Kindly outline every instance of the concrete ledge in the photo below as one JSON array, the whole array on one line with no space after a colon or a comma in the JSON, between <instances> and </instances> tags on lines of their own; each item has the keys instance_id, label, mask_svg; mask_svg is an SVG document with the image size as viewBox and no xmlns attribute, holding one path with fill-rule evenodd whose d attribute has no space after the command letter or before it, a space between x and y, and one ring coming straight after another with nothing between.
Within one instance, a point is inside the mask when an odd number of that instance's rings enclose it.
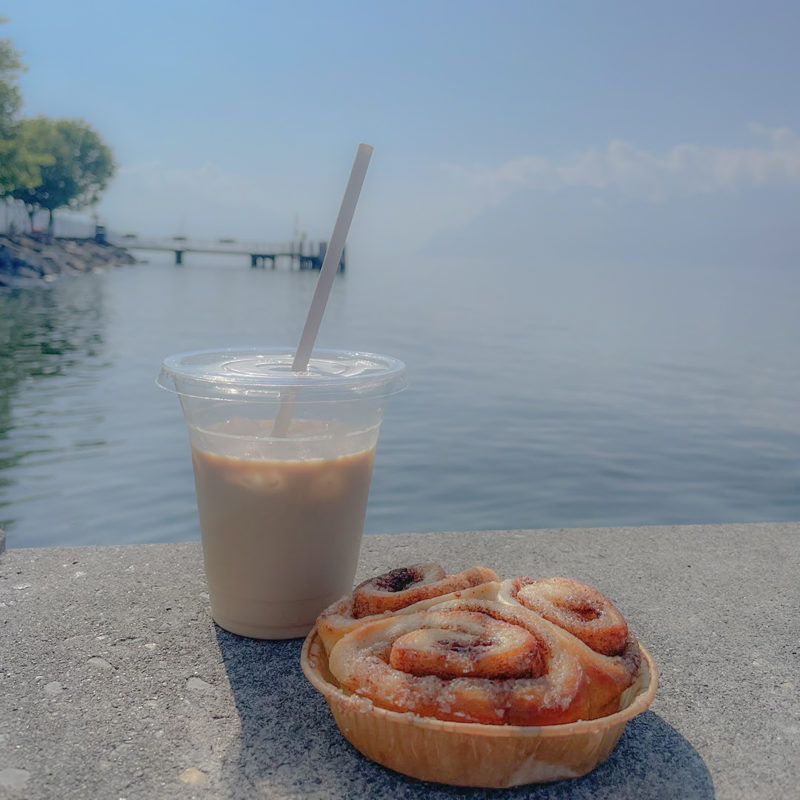
<instances>
[{"instance_id":1,"label":"concrete ledge","mask_svg":"<svg viewBox=\"0 0 800 800\"><path fill-rule=\"evenodd\" d=\"M506 576L566 574L593 584L613 598L661 667L662 685L650 711L630 723L612 758L584 779L502 792L457 790L407 779L364 760L339 734L321 697L306 683L298 666L300 642L267 643L241 639L215 628L209 617L199 544L8 550L0 559L0 798L336 798L451 798L455 797L540 798L769 798L794 796L800 777L800 668L800 523L547 531L508 531L365 537L359 577L413 561L438 560L454 571L480 562Z\"/></svg>"}]
</instances>

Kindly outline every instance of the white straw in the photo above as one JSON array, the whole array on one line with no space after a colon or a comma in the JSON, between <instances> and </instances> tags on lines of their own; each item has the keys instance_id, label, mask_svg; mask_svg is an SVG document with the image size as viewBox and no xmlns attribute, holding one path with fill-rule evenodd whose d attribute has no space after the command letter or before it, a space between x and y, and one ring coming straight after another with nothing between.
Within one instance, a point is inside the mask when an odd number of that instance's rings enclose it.
<instances>
[{"instance_id":1,"label":"white straw","mask_svg":"<svg viewBox=\"0 0 800 800\"><path fill-rule=\"evenodd\" d=\"M293 372L301 372L306 370L321 323L336 273L338 269L351 223L372 153L374 149L369 145L362 143L358 148L336 221L324 257L315 291L292 365ZM285 436L292 417L296 393L292 392L282 397L273 428L273 436Z\"/></svg>"}]
</instances>

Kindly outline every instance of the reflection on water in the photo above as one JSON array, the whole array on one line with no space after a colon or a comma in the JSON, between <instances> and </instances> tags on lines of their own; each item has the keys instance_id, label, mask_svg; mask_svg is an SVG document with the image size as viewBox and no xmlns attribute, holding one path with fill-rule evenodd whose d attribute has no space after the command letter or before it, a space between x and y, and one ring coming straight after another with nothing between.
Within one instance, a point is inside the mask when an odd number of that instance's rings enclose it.
<instances>
[{"instance_id":1,"label":"reflection on water","mask_svg":"<svg viewBox=\"0 0 800 800\"><path fill-rule=\"evenodd\" d=\"M320 334L319 345L385 352L408 363L409 389L391 399L381 431L366 521L367 533L449 530L800 520L800 354L799 275L783 273L648 272L644 267L624 273L442 262L373 266L355 263L335 284ZM155 262L30 288L0 291L0 520L11 547L191 540L199 537L188 441L178 401L153 385L161 359L167 354L202 348L296 343L314 289L316 274L251 269L241 262L201 261L199 257L182 268Z\"/></svg>"},{"instance_id":2,"label":"reflection on water","mask_svg":"<svg viewBox=\"0 0 800 800\"><path fill-rule=\"evenodd\" d=\"M19 504L45 502L57 493L44 476L49 465L74 459L76 450L102 449L103 438L94 440L98 430L89 422L93 432L87 440L64 434L66 429L74 429L78 418L92 418L95 413L70 402L68 398L80 394L80 386L96 381L97 371L103 369L103 286L96 276L85 276L80 280L65 280L39 286L0 292L0 456L1 524L12 530L15 525L14 513Z\"/></svg>"},{"instance_id":3,"label":"reflection on water","mask_svg":"<svg viewBox=\"0 0 800 800\"><path fill-rule=\"evenodd\" d=\"M25 289L10 289L0 293L0 386L5 401L18 385L30 378L66 375L83 361L96 357L102 347L102 288L93 276L86 276L84 280L68 280Z\"/></svg>"}]
</instances>

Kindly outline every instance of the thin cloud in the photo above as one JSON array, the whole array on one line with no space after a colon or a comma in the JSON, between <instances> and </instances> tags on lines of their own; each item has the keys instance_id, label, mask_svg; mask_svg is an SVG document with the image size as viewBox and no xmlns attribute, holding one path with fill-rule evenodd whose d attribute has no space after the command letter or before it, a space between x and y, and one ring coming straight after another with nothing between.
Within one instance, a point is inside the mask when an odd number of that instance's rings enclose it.
<instances>
[{"instance_id":1,"label":"thin cloud","mask_svg":"<svg viewBox=\"0 0 800 800\"><path fill-rule=\"evenodd\" d=\"M444 171L470 189L484 191L487 204L497 204L521 187L554 190L565 187L620 190L639 193L652 201L675 195L726 191L771 185L800 183L800 137L788 128L767 129L753 124L750 131L762 142L750 147L732 148L686 144L676 145L664 154L657 154L621 140L613 140L603 149L591 148L556 162L533 156L526 156L494 166L467 167L445 164Z\"/></svg>"}]
</instances>

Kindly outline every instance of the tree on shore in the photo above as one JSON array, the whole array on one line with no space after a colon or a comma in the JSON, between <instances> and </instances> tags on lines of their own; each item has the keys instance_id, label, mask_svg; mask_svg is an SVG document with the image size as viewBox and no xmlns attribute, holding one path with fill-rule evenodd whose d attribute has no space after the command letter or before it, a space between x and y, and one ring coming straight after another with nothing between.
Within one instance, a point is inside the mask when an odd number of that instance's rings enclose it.
<instances>
[{"instance_id":1,"label":"tree on shore","mask_svg":"<svg viewBox=\"0 0 800 800\"><path fill-rule=\"evenodd\" d=\"M21 201L25 205L33 230L33 221L37 210L49 211L48 232L53 233L53 212L61 207L76 210L95 204L114 174L115 166L110 148L93 128L81 120L54 120L44 117L17 119L23 100L18 85L18 74L25 69L20 56L9 39L0 39L0 199ZM6 22L1 16L0 23Z\"/></svg>"},{"instance_id":2,"label":"tree on shore","mask_svg":"<svg viewBox=\"0 0 800 800\"><path fill-rule=\"evenodd\" d=\"M0 134L0 198L6 199L13 198L14 191L31 189L41 183L41 167L54 164L54 156L45 149L41 149L40 143L32 136L33 132L25 127L24 123L16 122L4 134Z\"/></svg>"},{"instance_id":3,"label":"tree on shore","mask_svg":"<svg viewBox=\"0 0 800 800\"><path fill-rule=\"evenodd\" d=\"M53 163L53 158L44 151L37 150L34 144L26 134L20 130L20 123L15 119L23 103L17 80L19 75L25 68L20 56L9 39L0 39L0 198L5 198L15 189L33 187L40 182L40 166ZM0 23L5 21L0 16Z\"/></svg>"},{"instance_id":4,"label":"tree on shore","mask_svg":"<svg viewBox=\"0 0 800 800\"><path fill-rule=\"evenodd\" d=\"M111 150L92 127L80 120L52 120L43 116L20 121L20 132L30 143L31 149L49 155L53 161L40 167L40 180L37 185L19 187L11 192L11 196L25 204L32 226L35 213L41 209L49 212L48 232L53 233L53 212L61 207L76 210L95 204L113 176L115 168Z\"/></svg>"},{"instance_id":5,"label":"tree on shore","mask_svg":"<svg viewBox=\"0 0 800 800\"><path fill-rule=\"evenodd\" d=\"M22 102L22 98L17 82L19 72L25 69L20 56L8 38L0 40L0 133L5 134L7 127L11 125L20 109ZM6 20L0 16L0 25Z\"/></svg>"}]
</instances>

